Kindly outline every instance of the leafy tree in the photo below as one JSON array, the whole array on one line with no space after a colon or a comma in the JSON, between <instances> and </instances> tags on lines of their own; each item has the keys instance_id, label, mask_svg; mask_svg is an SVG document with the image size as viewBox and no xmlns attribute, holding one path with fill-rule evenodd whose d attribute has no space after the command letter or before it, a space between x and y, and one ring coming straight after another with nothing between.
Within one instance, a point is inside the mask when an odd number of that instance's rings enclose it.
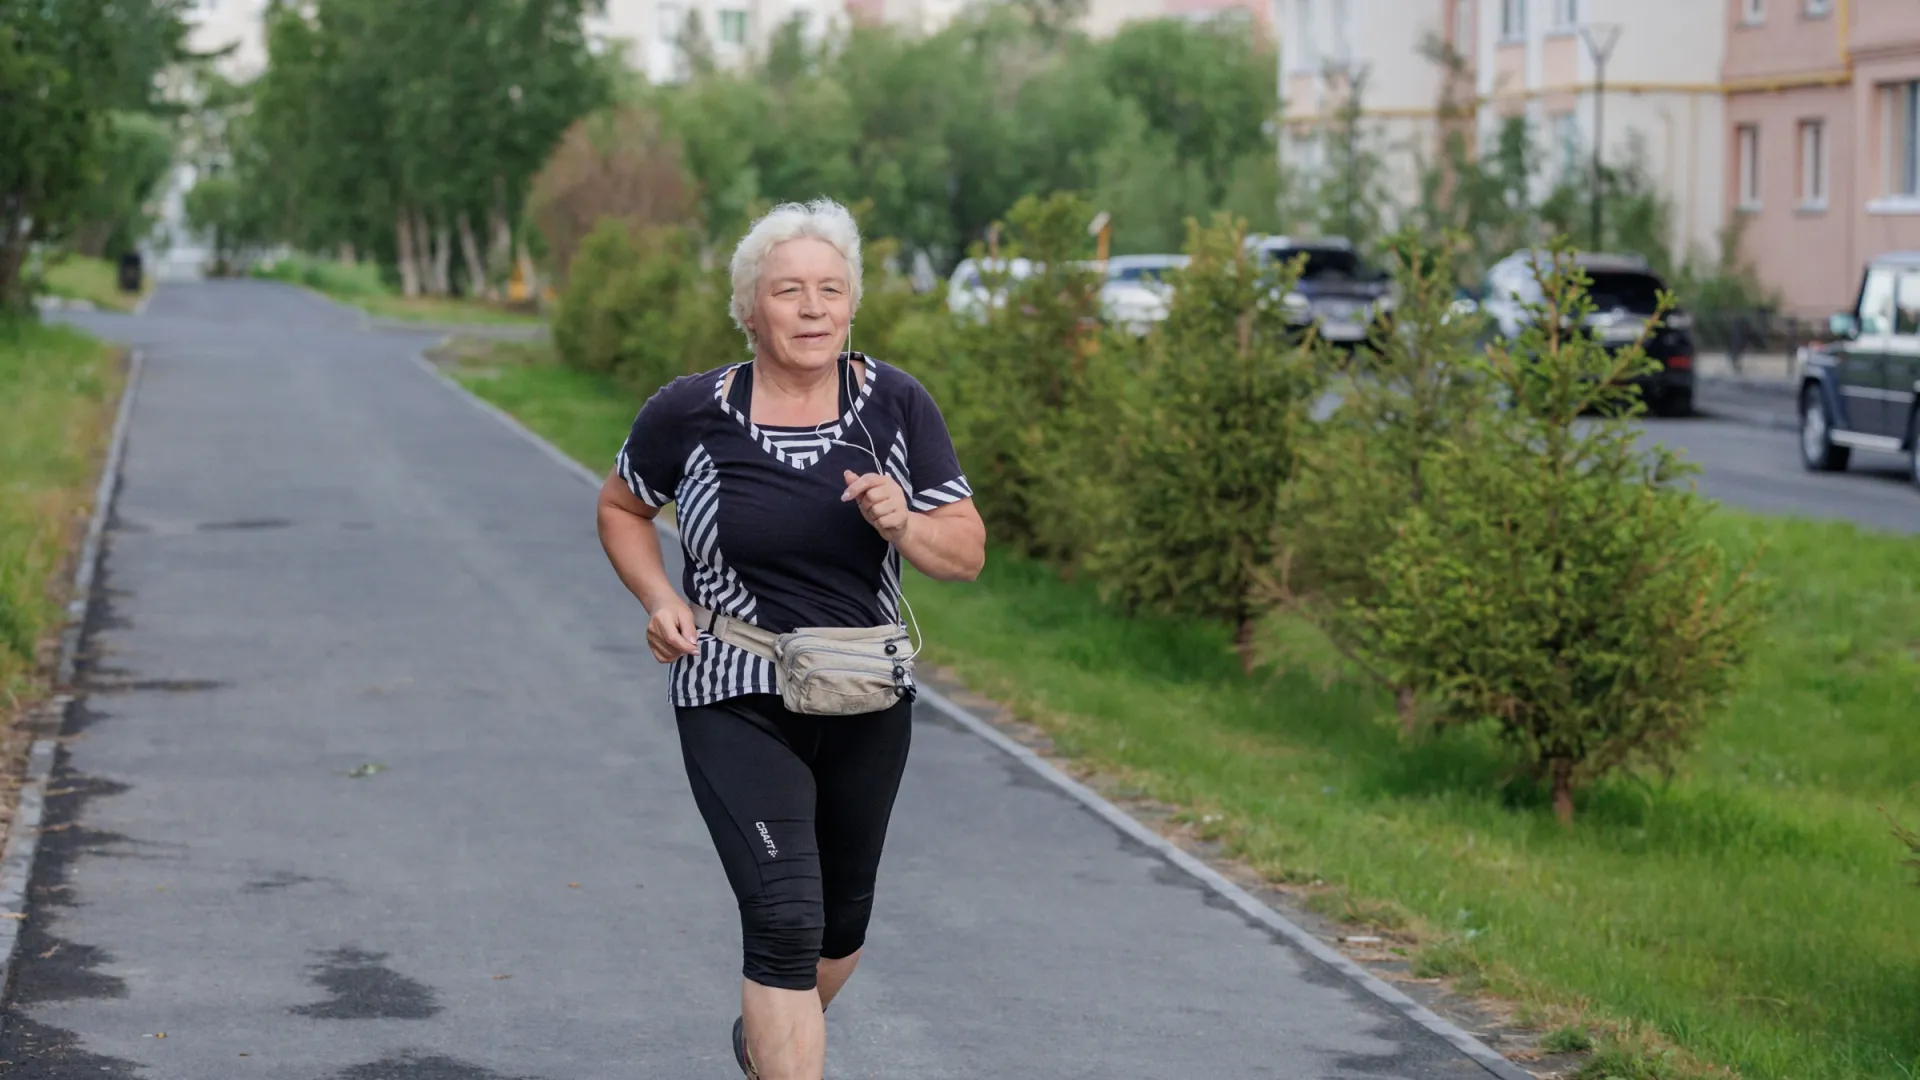
<instances>
[{"instance_id":1,"label":"leafy tree","mask_svg":"<svg viewBox=\"0 0 1920 1080\"><path fill-rule=\"evenodd\" d=\"M252 195L230 172L201 177L187 193L184 207L189 227L209 238L214 258L213 272L222 275L235 273L241 254L249 247L262 242L266 235L266 224Z\"/></svg>"},{"instance_id":2,"label":"leafy tree","mask_svg":"<svg viewBox=\"0 0 1920 1080\"><path fill-rule=\"evenodd\" d=\"M1113 254L1156 253L1180 250L1189 220L1205 215L1215 202L1209 197L1209 183L1200 162L1180 159L1170 136L1152 130L1129 102L1113 140L1102 150L1098 164L1099 184L1094 196L1095 203L1113 216Z\"/></svg>"},{"instance_id":3,"label":"leafy tree","mask_svg":"<svg viewBox=\"0 0 1920 1080\"><path fill-rule=\"evenodd\" d=\"M95 181L74 211L75 222L70 239L71 246L81 254L97 257L132 250L153 226L148 204L167 177L174 161L175 138L171 123L147 112L117 111L109 114L96 147Z\"/></svg>"},{"instance_id":4,"label":"leafy tree","mask_svg":"<svg viewBox=\"0 0 1920 1080\"><path fill-rule=\"evenodd\" d=\"M1618 768L1667 766L1690 745L1710 708L1726 696L1758 622L1760 593L1749 567L1736 567L1704 528L1712 505L1680 482L1693 470L1666 447L1645 445L1629 419L1643 407L1627 379L1652 367L1638 346L1614 353L1581 327L1592 310L1581 276L1562 252L1540 274L1546 299L1517 343L1492 346L1480 368L1504 403L1434 448L1421 465L1422 500L1394 522L1392 539L1371 562L1372 592L1354 613L1364 626L1369 666L1429 701L1439 725L1488 723L1517 754L1522 769L1548 787L1557 817L1572 822L1575 790ZM1580 426L1584 417L1597 412L1614 416Z\"/></svg>"},{"instance_id":5,"label":"leafy tree","mask_svg":"<svg viewBox=\"0 0 1920 1080\"><path fill-rule=\"evenodd\" d=\"M22 307L28 302L21 272L27 252L34 244L62 240L85 223L88 209L102 205L102 153L113 132L112 111L143 109L154 103L154 78L160 69L183 53L185 0L0 0L0 311Z\"/></svg>"},{"instance_id":6,"label":"leafy tree","mask_svg":"<svg viewBox=\"0 0 1920 1080\"><path fill-rule=\"evenodd\" d=\"M657 112L643 105L625 105L577 120L532 183L526 214L539 230L556 271L563 276L585 237L608 218L636 226L693 223L693 188L683 166L680 144L668 131Z\"/></svg>"},{"instance_id":7,"label":"leafy tree","mask_svg":"<svg viewBox=\"0 0 1920 1080\"><path fill-rule=\"evenodd\" d=\"M1270 150L1265 129L1276 113L1276 67L1271 44L1243 20L1222 19L1196 23L1170 19L1139 20L1125 25L1101 50L1108 89L1140 109L1150 128L1168 138L1179 161L1197 164L1207 183L1208 204L1220 203L1238 163L1248 154Z\"/></svg>"},{"instance_id":8,"label":"leafy tree","mask_svg":"<svg viewBox=\"0 0 1920 1080\"><path fill-rule=\"evenodd\" d=\"M405 293L447 294L460 285L473 292L491 290L507 265L528 184L569 124L611 94L607 65L591 55L581 19L591 0L428 0L399 6L379 0L318 0L310 6L280 5L269 14L269 66L259 83L255 107L262 150L258 171L244 179L278 196L280 230L300 246L321 250L344 242L380 255L397 268Z\"/></svg>"}]
</instances>

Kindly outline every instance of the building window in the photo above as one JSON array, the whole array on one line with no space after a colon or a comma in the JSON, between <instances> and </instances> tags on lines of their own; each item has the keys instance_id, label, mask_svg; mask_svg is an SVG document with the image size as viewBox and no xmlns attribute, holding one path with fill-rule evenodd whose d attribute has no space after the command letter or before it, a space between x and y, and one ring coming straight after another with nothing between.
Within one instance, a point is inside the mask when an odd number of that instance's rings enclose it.
<instances>
[{"instance_id":1,"label":"building window","mask_svg":"<svg viewBox=\"0 0 1920 1080\"><path fill-rule=\"evenodd\" d=\"M1560 174L1564 177L1571 177L1579 167L1580 136L1577 115L1571 111L1552 115L1551 122L1554 149Z\"/></svg>"},{"instance_id":2,"label":"building window","mask_svg":"<svg viewBox=\"0 0 1920 1080\"><path fill-rule=\"evenodd\" d=\"M1920 81L1891 84L1883 90L1883 109L1886 119L1887 194L1911 197L1920 196Z\"/></svg>"},{"instance_id":3,"label":"building window","mask_svg":"<svg viewBox=\"0 0 1920 1080\"><path fill-rule=\"evenodd\" d=\"M1807 209L1824 209L1827 204L1827 145L1824 120L1805 120L1799 125L1800 141L1800 205Z\"/></svg>"},{"instance_id":4,"label":"building window","mask_svg":"<svg viewBox=\"0 0 1920 1080\"><path fill-rule=\"evenodd\" d=\"M1757 125L1746 124L1737 127L1738 200L1740 209L1750 211L1760 209L1760 133Z\"/></svg>"},{"instance_id":5,"label":"building window","mask_svg":"<svg viewBox=\"0 0 1920 1080\"><path fill-rule=\"evenodd\" d=\"M1748 25L1756 25L1764 22L1765 16L1765 0L1741 0L1742 22Z\"/></svg>"},{"instance_id":6,"label":"building window","mask_svg":"<svg viewBox=\"0 0 1920 1080\"><path fill-rule=\"evenodd\" d=\"M1511 41L1524 40L1526 32L1525 18L1526 0L1501 0L1501 36L1503 41Z\"/></svg>"},{"instance_id":7,"label":"building window","mask_svg":"<svg viewBox=\"0 0 1920 1080\"><path fill-rule=\"evenodd\" d=\"M744 45L747 38L747 26L748 14L745 10L723 9L718 14L719 39L726 44L736 46Z\"/></svg>"},{"instance_id":8,"label":"building window","mask_svg":"<svg viewBox=\"0 0 1920 1080\"><path fill-rule=\"evenodd\" d=\"M1824 17L1830 14L1832 10L1832 0L1804 0L1803 14L1808 17Z\"/></svg>"},{"instance_id":9,"label":"building window","mask_svg":"<svg viewBox=\"0 0 1920 1080\"><path fill-rule=\"evenodd\" d=\"M665 41L677 41L685 28L685 16L681 7L673 3L664 3L657 8L660 38Z\"/></svg>"},{"instance_id":10,"label":"building window","mask_svg":"<svg viewBox=\"0 0 1920 1080\"><path fill-rule=\"evenodd\" d=\"M1298 0L1297 14L1300 63L1303 69L1316 69L1321 65L1321 61L1313 26L1313 0Z\"/></svg>"},{"instance_id":11,"label":"building window","mask_svg":"<svg viewBox=\"0 0 1920 1080\"><path fill-rule=\"evenodd\" d=\"M1581 0L1554 0L1554 28L1558 31L1571 31L1579 27Z\"/></svg>"}]
</instances>

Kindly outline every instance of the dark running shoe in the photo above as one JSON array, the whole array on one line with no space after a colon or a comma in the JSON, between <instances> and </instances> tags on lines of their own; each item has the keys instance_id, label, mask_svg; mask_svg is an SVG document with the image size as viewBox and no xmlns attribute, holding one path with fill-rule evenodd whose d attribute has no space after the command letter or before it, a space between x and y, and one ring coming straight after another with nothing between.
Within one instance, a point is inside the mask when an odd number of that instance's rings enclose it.
<instances>
[{"instance_id":1,"label":"dark running shoe","mask_svg":"<svg viewBox=\"0 0 1920 1080\"><path fill-rule=\"evenodd\" d=\"M743 1018L737 1018L732 1030L732 1043L737 1063L747 1080L759 1080L758 1074L752 1063L747 1047L744 1031Z\"/></svg>"}]
</instances>

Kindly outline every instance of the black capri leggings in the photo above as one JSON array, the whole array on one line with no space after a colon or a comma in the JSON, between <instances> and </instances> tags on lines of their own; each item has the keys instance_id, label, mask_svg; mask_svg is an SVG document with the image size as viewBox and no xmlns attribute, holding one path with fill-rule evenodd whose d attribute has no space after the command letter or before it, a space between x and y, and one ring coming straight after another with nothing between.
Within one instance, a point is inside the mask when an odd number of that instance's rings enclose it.
<instances>
[{"instance_id":1,"label":"black capri leggings","mask_svg":"<svg viewBox=\"0 0 1920 1080\"><path fill-rule=\"evenodd\" d=\"M744 695L708 705L675 709L690 786L739 903L746 979L765 986L795 990L815 989L818 960L850 956L863 945L872 907L878 862L911 740L911 702L906 700L880 712L851 716L807 716L786 710L777 695Z\"/></svg>"}]
</instances>

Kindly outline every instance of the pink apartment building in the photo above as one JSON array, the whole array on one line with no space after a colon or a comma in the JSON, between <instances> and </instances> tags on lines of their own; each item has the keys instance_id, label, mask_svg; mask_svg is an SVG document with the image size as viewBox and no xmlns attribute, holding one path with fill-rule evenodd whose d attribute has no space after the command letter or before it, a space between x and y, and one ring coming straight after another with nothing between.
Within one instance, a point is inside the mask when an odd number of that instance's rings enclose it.
<instances>
[{"instance_id":1,"label":"pink apartment building","mask_svg":"<svg viewBox=\"0 0 1920 1080\"><path fill-rule=\"evenodd\" d=\"M1920 250L1920 3L1915 0L1727 0L1729 31L1723 80L1726 98L1729 207L1746 221L1742 249L1768 284L1780 291L1790 312L1813 317L1852 307L1864 262L1888 251Z\"/></svg>"}]
</instances>

